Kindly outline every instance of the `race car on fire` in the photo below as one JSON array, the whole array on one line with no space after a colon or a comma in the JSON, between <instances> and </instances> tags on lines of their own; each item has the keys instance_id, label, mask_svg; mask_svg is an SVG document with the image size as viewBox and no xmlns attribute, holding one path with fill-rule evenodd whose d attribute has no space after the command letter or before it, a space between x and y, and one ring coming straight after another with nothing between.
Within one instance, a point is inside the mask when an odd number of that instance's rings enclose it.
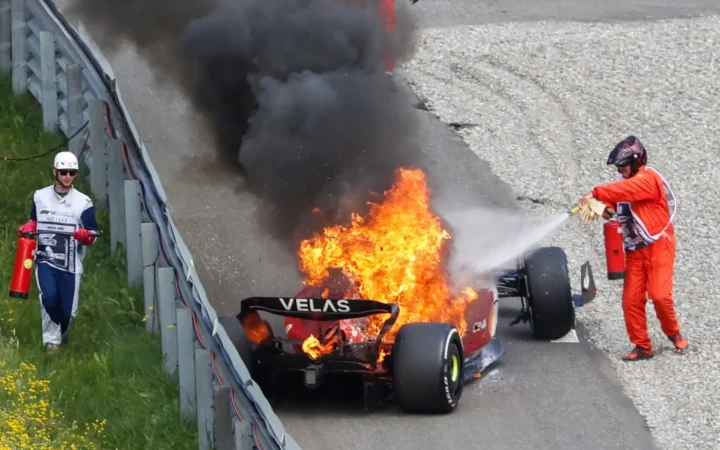
<instances>
[{"instance_id":1,"label":"race car on fire","mask_svg":"<svg viewBox=\"0 0 720 450\"><path fill-rule=\"evenodd\" d=\"M351 225L330 227L302 243L298 253L301 270L305 273L304 288L292 297L251 297L242 299L238 316L218 318L253 377L269 397L280 374L301 375L307 388L320 387L327 377L339 374L356 374L362 379L367 407L383 400L393 400L404 411L412 413L447 413L456 409L466 383L479 377L503 356L504 346L496 334L500 298L521 298L521 313L513 323L528 322L535 338L552 340L563 337L574 328L576 303L589 303L594 297L594 284L588 262L582 266L582 302L576 302L571 287L566 256L560 247L541 247L519 261L517 269L493 274L482 282L458 291L450 285L441 254L450 236L430 207L424 175L420 170L400 169L396 183L385 195L384 202L373 205L367 219L355 215ZM260 312L284 316L285 336L277 336Z\"/></svg>"}]
</instances>

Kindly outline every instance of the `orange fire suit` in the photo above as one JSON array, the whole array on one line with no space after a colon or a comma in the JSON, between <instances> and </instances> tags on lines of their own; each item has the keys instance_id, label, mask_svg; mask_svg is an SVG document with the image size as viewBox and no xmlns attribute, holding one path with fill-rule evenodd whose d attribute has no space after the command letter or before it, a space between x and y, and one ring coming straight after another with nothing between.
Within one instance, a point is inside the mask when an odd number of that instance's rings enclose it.
<instances>
[{"instance_id":1,"label":"orange fire suit","mask_svg":"<svg viewBox=\"0 0 720 450\"><path fill-rule=\"evenodd\" d=\"M670 337L680 332L679 325L675 312L672 290L674 265L676 247L674 227L672 221L676 210L675 197L664 178L654 169L643 165L633 177L593 188L593 197L616 210L617 220L622 224L626 254L626 275L623 292L622 305L627 330L631 343L649 352L652 348L647 329L646 306L648 298L652 300L663 332Z\"/></svg>"}]
</instances>

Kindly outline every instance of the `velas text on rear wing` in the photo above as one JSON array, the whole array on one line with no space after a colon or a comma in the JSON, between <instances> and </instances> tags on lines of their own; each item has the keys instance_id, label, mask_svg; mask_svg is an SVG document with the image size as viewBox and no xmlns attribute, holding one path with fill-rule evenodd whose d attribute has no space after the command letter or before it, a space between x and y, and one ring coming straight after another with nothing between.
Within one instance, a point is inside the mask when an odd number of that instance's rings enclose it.
<instances>
[{"instance_id":1,"label":"velas text on rear wing","mask_svg":"<svg viewBox=\"0 0 720 450\"><path fill-rule=\"evenodd\" d=\"M278 298L283 307L287 311L312 312L320 312L325 313L330 312L339 313L337 312L346 313L351 311L349 300L345 299L341 299L291 298Z\"/></svg>"}]
</instances>

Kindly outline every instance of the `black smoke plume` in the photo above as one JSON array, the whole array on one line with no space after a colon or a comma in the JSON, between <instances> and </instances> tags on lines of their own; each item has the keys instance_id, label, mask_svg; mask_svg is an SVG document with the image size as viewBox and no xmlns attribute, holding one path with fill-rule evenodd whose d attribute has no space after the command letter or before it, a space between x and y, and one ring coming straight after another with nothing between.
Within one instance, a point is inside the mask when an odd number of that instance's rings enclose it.
<instances>
[{"instance_id":1,"label":"black smoke plume","mask_svg":"<svg viewBox=\"0 0 720 450\"><path fill-rule=\"evenodd\" d=\"M416 119L412 102L385 73L383 57L390 53L397 64L410 56L413 24L403 3L396 5L397 32L388 33L378 12L378 0L252 0L234 1L205 0L75 0L69 14L79 16L107 50L120 40L131 41L150 64L157 78L175 82L190 100L205 132L212 136L221 166L230 167L245 178L243 185L262 201L258 219L269 232L294 244L321 225L346 221L351 211L363 212L371 193L384 191L392 185L397 167L417 165ZM308 218L314 207L324 212L321 217Z\"/></svg>"}]
</instances>

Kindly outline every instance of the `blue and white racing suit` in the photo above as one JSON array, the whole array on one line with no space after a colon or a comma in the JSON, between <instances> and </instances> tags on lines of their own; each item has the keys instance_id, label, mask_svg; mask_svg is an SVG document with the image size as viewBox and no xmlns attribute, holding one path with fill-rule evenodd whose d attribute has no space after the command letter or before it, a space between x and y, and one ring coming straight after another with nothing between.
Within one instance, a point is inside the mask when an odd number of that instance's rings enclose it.
<instances>
[{"instance_id":1,"label":"blue and white racing suit","mask_svg":"<svg viewBox=\"0 0 720 450\"><path fill-rule=\"evenodd\" d=\"M97 231L98 227L95 216L92 200L87 196L73 187L66 195L58 194L52 184L51 186L35 191L30 220L37 221L38 243L35 259L36 263L36 278L39 290L42 317L43 343L58 345L77 315L80 283L83 271L83 261L88 247L83 245L72 236L73 232L80 228Z\"/></svg>"}]
</instances>

